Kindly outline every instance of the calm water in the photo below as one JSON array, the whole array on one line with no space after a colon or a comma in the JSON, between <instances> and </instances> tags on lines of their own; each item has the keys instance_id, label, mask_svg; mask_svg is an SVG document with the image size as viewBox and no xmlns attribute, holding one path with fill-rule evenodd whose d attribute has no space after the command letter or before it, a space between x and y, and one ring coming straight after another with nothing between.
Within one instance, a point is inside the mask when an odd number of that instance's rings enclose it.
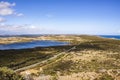
<instances>
[{"instance_id":1,"label":"calm water","mask_svg":"<svg viewBox=\"0 0 120 80\"><path fill-rule=\"evenodd\" d=\"M49 41L45 40L47 41L39 41L25 42L16 43L8 44L1 44L0 46L0 50L4 50L15 49L24 49L31 48L40 47L44 47L57 46L66 45L70 44L66 42L52 41Z\"/></svg>"},{"instance_id":2,"label":"calm water","mask_svg":"<svg viewBox=\"0 0 120 80\"><path fill-rule=\"evenodd\" d=\"M111 38L116 39L120 39L120 35L98 35L105 38Z\"/></svg>"}]
</instances>

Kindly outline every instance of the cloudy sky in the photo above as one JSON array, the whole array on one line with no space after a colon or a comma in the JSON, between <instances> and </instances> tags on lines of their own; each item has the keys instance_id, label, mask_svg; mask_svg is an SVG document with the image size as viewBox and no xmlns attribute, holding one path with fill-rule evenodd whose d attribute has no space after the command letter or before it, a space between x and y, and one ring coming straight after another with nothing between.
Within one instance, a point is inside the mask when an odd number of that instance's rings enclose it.
<instances>
[{"instance_id":1,"label":"cloudy sky","mask_svg":"<svg viewBox=\"0 0 120 80\"><path fill-rule=\"evenodd\" d=\"M7 34L94 34L101 35L99 34L119 35L120 33L120 0L0 0L0 35Z\"/></svg>"}]
</instances>

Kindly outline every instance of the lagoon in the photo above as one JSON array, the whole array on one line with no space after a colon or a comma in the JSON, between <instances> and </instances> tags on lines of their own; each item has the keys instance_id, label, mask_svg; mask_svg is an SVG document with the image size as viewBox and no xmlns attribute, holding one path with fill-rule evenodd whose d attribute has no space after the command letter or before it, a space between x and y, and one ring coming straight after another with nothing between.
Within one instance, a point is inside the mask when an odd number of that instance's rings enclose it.
<instances>
[{"instance_id":1,"label":"lagoon","mask_svg":"<svg viewBox=\"0 0 120 80\"><path fill-rule=\"evenodd\" d=\"M36 40L38 41L24 42L15 43L7 44L0 44L0 50L4 50L17 49L25 49L39 47L45 47L58 46L68 45L70 43L57 41L43 40Z\"/></svg>"}]
</instances>

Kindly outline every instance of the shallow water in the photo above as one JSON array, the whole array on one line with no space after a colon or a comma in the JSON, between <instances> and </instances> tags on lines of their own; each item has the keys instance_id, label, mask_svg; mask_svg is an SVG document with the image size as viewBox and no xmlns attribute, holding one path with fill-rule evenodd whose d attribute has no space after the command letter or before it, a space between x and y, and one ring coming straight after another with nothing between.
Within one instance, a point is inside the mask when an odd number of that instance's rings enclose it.
<instances>
[{"instance_id":1,"label":"shallow water","mask_svg":"<svg viewBox=\"0 0 120 80\"><path fill-rule=\"evenodd\" d=\"M56 46L67 45L70 43L57 41L53 41L43 40L45 41L41 40L39 41L23 42L16 43L6 44L1 44L0 46L0 50L4 50L17 49L25 49L30 48L41 47L45 47Z\"/></svg>"}]
</instances>

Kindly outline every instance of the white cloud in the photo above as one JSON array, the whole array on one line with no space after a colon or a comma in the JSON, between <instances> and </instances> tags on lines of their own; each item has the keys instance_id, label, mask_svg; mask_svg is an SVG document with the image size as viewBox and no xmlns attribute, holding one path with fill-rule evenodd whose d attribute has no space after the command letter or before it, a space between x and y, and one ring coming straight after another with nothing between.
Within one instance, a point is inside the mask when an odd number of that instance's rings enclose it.
<instances>
[{"instance_id":1,"label":"white cloud","mask_svg":"<svg viewBox=\"0 0 120 80\"><path fill-rule=\"evenodd\" d=\"M5 22L7 20L1 17L0 18L0 22Z\"/></svg>"},{"instance_id":2,"label":"white cloud","mask_svg":"<svg viewBox=\"0 0 120 80\"><path fill-rule=\"evenodd\" d=\"M8 34L15 35L28 34L57 34L55 33L60 34L64 33L62 32L66 30L60 30L53 28L46 28L43 26L37 26L28 24L18 25L8 25L4 23L1 23L0 26L0 35L10 35ZM68 33L70 32L65 32Z\"/></svg>"},{"instance_id":3,"label":"white cloud","mask_svg":"<svg viewBox=\"0 0 120 80\"><path fill-rule=\"evenodd\" d=\"M0 30L12 30L10 31L15 30L22 30L20 31L25 30L27 30L32 29L33 31L33 26L31 27L32 26L27 24L21 25L13 25L3 24L5 25L0 24Z\"/></svg>"},{"instance_id":4,"label":"white cloud","mask_svg":"<svg viewBox=\"0 0 120 80\"><path fill-rule=\"evenodd\" d=\"M14 10L11 8L16 5L14 4L16 3L3 2L2 0L0 3L0 15L3 16L10 15L14 14Z\"/></svg>"},{"instance_id":5,"label":"white cloud","mask_svg":"<svg viewBox=\"0 0 120 80\"><path fill-rule=\"evenodd\" d=\"M17 14L15 15L19 17L25 15L22 13L17 13L19 14L15 13Z\"/></svg>"},{"instance_id":6,"label":"white cloud","mask_svg":"<svg viewBox=\"0 0 120 80\"><path fill-rule=\"evenodd\" d=\"M33 25L30 26L31 29L35 29L37 27Z\"/></svg>"},{"instance_id":7,"label":"white cloud","mask_svg":"<svg viewBox=\"0 0 120 80\"><path fill-rule=\"evenodd\" d=\"M120 30L116 31L119 33L120 33Z\"/></svg>"},{"instance_id":8,"label":"white cloud","mask_svg":"<svg viewBox=\"0 0 120 80\"><path fill-rule=\"evenodd\" d=\"M15 15L18 16L23 16L23 14L22 13L18 13L11 7L13 7L17 4L16 3L12 3L1 1L0 4L0 16Z\"/></svg>"},{"instance_id":9,"label":"white cloud","mask_svg":"<svg viewBox=\"0 0 120 80\"><path fill-rule=\"evenodd\" d=\"M22 25L11 25L3 24L5 25L1 24L0 25L0 31L5 31L9 33L10 32L12 32L18 34L16 33L24 34L22 33L27 34L32 34L39 33L43 30L42 29L33 25L26 24Z\"/></svg>"},{"instance_id":10,"label":"white cloud","mask_svg":"<svg viewBox=\"0 0 120 80\"><path fill-rule=\"evenodd\" d=\"M16 5L17 4L13 3L12 4L8 2L1 1L0 4L0 8L6 8L11 7Z\"/></svg>"},{"instance_id":11,"label":"white cloud","mask_svg":"<svg viewBox=\"0 0 120 80\"><path fill-rule=\"evenodd\" d=\"M0 14L1 16L12 15L14 12L14 10L10 8L2 8L4 9L0 9Z\"/></svg>"},{"instance_id":12,"label":"white cloud","mask_svg":"<svg viewBox=\"0 0 120 80\"><path fill-rule=\"evenodd\" d=\"M7 24L4 24L2 23L0 24L0 32L2 32L2 34L48 34L51 33L51 34L55 32L58 33L59 31L57 31L52 29L49 29L48 28L46 29L46 28L44 28L41 26L41 27L35 26L36 25L24 24L24 25L7 25ZM1 33L0 34L1 34Z\"/></svg>"}]
</instances>

